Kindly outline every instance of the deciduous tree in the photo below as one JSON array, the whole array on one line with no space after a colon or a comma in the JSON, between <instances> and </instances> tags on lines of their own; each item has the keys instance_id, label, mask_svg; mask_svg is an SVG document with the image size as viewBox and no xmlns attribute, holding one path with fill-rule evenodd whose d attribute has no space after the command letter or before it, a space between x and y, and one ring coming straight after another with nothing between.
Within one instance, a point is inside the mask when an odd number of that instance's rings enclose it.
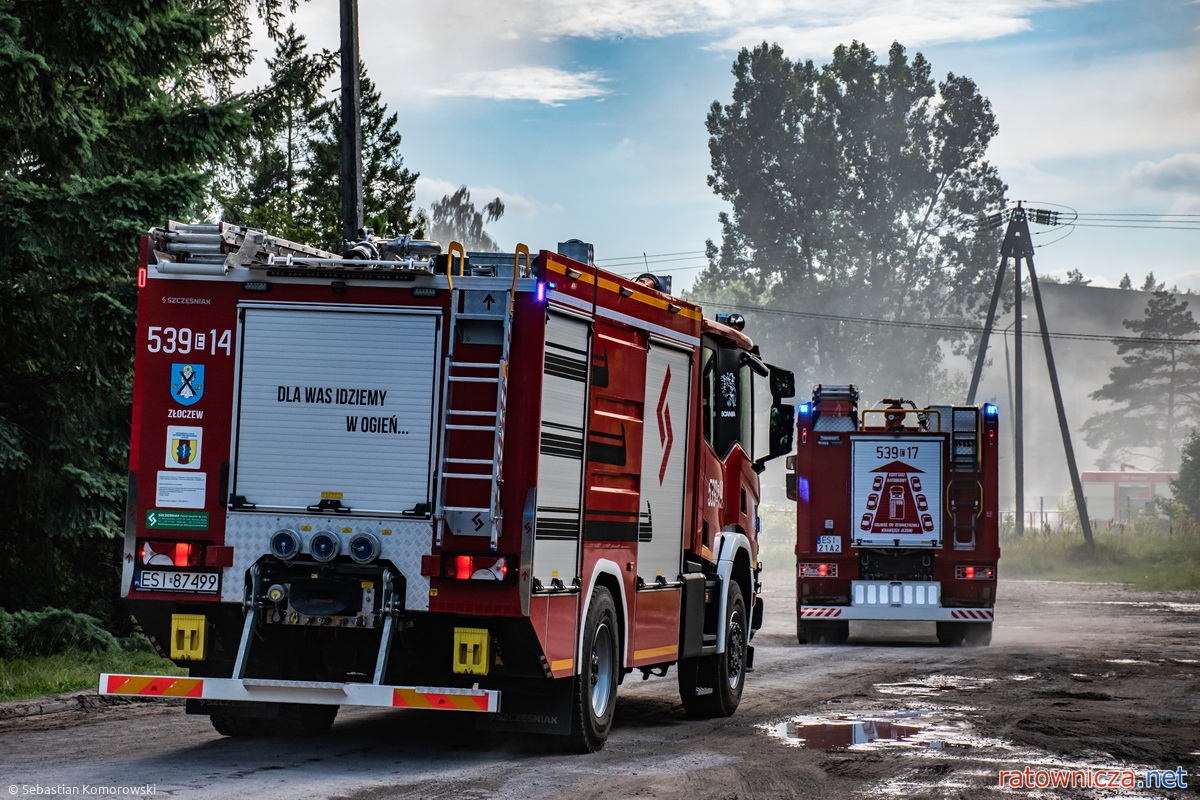
<instances>
[{"instance_id":1,"label":"deciduous tree","mask_svg":"<svg viewBox=\"0 0 1200 800\"><path fill-rule=\"evenodd\" d=\"M766 327L767 316L758 314L760 337L769 339L778 360L797 366L812 381L874 384L879 391L926 392L941 379L942 344L953 327L978 322L979 304L987 299L998 258L998 234L979 230L981 216L1003 205L1005 187L984 153L998 129L989 103L969 78L952 74L935 84L928 61L919 53L910 59L902 45L893 43L883 63L862 43L838 46L827 65L788 60L779 46L765 44L738 54L731 103L714 103L708 116L713 190L732 205L721 217L721 244L708 243L709 265L691 293L699 298L757 298L756 305L788 310L783 322Z\"/></svg>"},{"instance_id":2,"label":"deciduous tree","mask_svg":"<svg viewBox=\"0 0 1200 800\"><path fill-rule=\"evenodd\" d=\"M444 244L453 240L460 241L468 251L497 251L500 247L485 230L483 225L500 220L504 213L504 205L499 196L486 204L483 211L479 211L472 202L468 188L464 184L451 195L444 195L442 200L434 203L431 210L431 236Z\"/></svg>"}]
</instances>

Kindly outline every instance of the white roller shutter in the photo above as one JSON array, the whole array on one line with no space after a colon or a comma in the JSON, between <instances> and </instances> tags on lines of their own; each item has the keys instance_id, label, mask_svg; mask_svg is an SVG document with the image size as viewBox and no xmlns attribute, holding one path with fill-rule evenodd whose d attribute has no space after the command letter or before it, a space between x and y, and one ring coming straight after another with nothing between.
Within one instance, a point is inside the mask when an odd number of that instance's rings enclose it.
<instances>
[{"instance_id":1,"label":"white roller shutter","mask_svg":"<svg viewBox=\"0 0 1200 800\"><path fill-rule=\"evenodd\" d=\"M244 307L242 324L232 493L261 508L302 509L333 499L356 512L395 514L431 501L431 450L439 315L374 309L270 307Z\"/></svg>"}]
</instances>

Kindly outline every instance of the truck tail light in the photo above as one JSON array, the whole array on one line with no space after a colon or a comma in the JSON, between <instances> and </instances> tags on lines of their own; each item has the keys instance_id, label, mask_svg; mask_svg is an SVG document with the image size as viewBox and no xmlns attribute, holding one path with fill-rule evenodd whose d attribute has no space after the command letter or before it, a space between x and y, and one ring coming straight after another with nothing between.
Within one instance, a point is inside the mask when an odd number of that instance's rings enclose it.
<instances>
[{"instance_id":1,"label":"truck tail light","mask_svg":"<svg viewBox=\"0 0 1200 800\"><path fill-rule=\"evenodd\" d=\"M820 578L836 578L838 574L838 565L835 563L803 563L799 565L799 577Z\"/></svg>"},{"instance_id":2,"label":"truck tail light","mask_svg":"<svg viewBox=\"0 0 1200 800\"><path fill-rule=\"evenodd\" d=\"M443 577L458 580L474 580L509 581L511 557L505 556L474 554L446 554L443 561Z\"/></svg>"},{"instance_id":3,"label":"truck tail light","mask_svg":"<svg viewBox=\"0 0 1200 800\"><path fill-rule=\"evenodd\" d=\"M995 579L996 571L996 566L956 565L956 578L962 580L991 580Z\"/></svg>"},{"instance_id":4,"label":"truck tail light","mask_svg":"<svg viewBox=\"0 0 1200 800\"><path fill-rule=\"evenodd\" d=\"M149 566L196 567L203 565L202 551L203 547L200 543L183 541L146 540L141 543L138 550L139 559L142 565Z\"/></svg>"}]
</instances>

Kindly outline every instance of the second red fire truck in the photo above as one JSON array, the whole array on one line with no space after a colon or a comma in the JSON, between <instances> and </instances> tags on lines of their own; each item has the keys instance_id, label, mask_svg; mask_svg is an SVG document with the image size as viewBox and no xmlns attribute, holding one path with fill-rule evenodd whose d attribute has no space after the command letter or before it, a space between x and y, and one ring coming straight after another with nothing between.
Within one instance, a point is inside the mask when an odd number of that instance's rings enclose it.
<instances>
[{"instance_id":1,"label":"second red fire truck","mask_svg":"<svg viewBox=\"0 0 1200 800\"><path fill-rule=\"evenodd\" d=\"M458 245L366 236L343 254L327 253L243 227L170 224L142 239L129 492L122 590L134 615L162 653L190 671L188 677L103 674L104 694L184 697L190 713L208 714L219 733L236 736L324 731L343 704L470 711L486 726L563 735L575 751L602 747L613 719L617 686L626 674L663 675L674 666L684 707L694 717L733 714L753 659L752 634L761 624L758 547L759 474L766 460L791 450L792 374L766 365L736 319L706 320L699 306L595 267L588 244L571 240L554 251L468 254ZM768 446L755 442L754 386L766 378L774 400Z\"/></svg>"},{"instance_id":2,"label":"second red fire truck","mask_svg":"<svg viewBox=\"0 0 1200 800\"><path fill-rule=\"evenodd\" d=\"M798 405L796 455L789 458L789 496L796 501L797 636L800 643L845 643L851 621L933 621L941 644L989 645L996 597L998 559L998 411L996 405L919 407L902 399L887 399L876 407L860 410L855 386L817 385L810 402Z\"/></svg>"}]
</instances>

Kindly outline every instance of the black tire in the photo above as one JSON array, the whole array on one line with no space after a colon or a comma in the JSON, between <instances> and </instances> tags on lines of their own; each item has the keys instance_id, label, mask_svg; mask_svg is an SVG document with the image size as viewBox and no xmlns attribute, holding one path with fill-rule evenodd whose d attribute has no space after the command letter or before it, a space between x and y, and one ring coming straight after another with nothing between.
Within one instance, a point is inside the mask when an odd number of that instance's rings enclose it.
<instances>
[{"instance_id":1,"label":"black tire","mask_svg":"<svg viewBox=\"0 0 1200 800\"><path fill-rule=\"evenodd\" d=\"M993 622L987 622L985 623L972 623L965 625L966 630L963 639L964 645L968 647L986 647L991 645Z\"/></svg>"},{"instance_id":2,"label":"black tire","mask_svg":"<svg viewBox=\"0 0 1200 800\"><path fill-rule=\"evenodd\" d=\"M338 705L283 704L278 707L278 714L274 717L258 717L234 715L210 715L210 722L219 734L235 738L286 738L319 736L329 731L337 715Z\"/></svg>"},{"instance_id":3,"label":"black tire","mask_svg":"<svg viewBox=\"0 0 1200 800\"><path fill-rule=\"evenodd\" d=\"M266 736L268 732L267 727L269 720L262 718L229 716L213 714L210 718L210 722L218 734L233 738L260 738Z\"/></svg>"},{"instance_id":4,"label":"black tire","mask_svg":"<svg viewBox=\"0 0 1200 800\"><path fill-rule=\"evenodd\" d=\"M619 665L620 641L616 609L609 589L597 586L593 591L583 631L583 659L580 665L580 674L574 678L570 732L567 749L579 753L588 753L600 750L604 745L610 731L615 711Z\"/></svg>"},{"instance_id":5,"label":"black tire","mask_svg":"<svg viewBox=\"0 0 1200 800\"><path fill-rule=\"evenodd\" d=\"M966 633L963 623L938 621L936 624L936 633L939 644L943 646L950 647L958 646L962 644Z\"/></svg>"},{"instance_id":6,"label":"black tire","mask_svg":"<svg viewBox=\"0 0 1200 800\"><path fill-rule=\"evenodd\" d=\"M849 621L847 620L824 622L824 638L827 643L833 645L839 645L846 644L849 638Z\"/></svg>"},{"instance_id":7,"label":"black tire","mask_svg":"<svg viewBox=\"0 0 1200 800\"><path fill-rule=\"evenodd\" d=\"M822 632L818 623L808 622L797 619L797 639L799 644L815 644L819 643L822 637Z\"/></svg>"},{"instance_id":8,"label":"black tire","mask_svg":"<svg viewBox=\"0 0 1200 800\"><path fill-rule=\"evenodd\" d=\"M335 705L288 704L281 707L279 716L275 722L275 735L282 737L309 737L323 735L329 731L337 715L339 707Z\"/></svg>"},{"instance_id":9,"label":"black tire","mask_svg":"<svg viewBox=\"0 0 1200 800\"><path fill-rule=\"evenodd\" d=\"M726 649L724 653L681 660L677 666L681 699L687 715L696 718L728 717L733 714L739 704L745 681L749 630L744 601L739 583L731 581L728 591L725 617L726 635Z\"/></svg>"}]
</instances>

